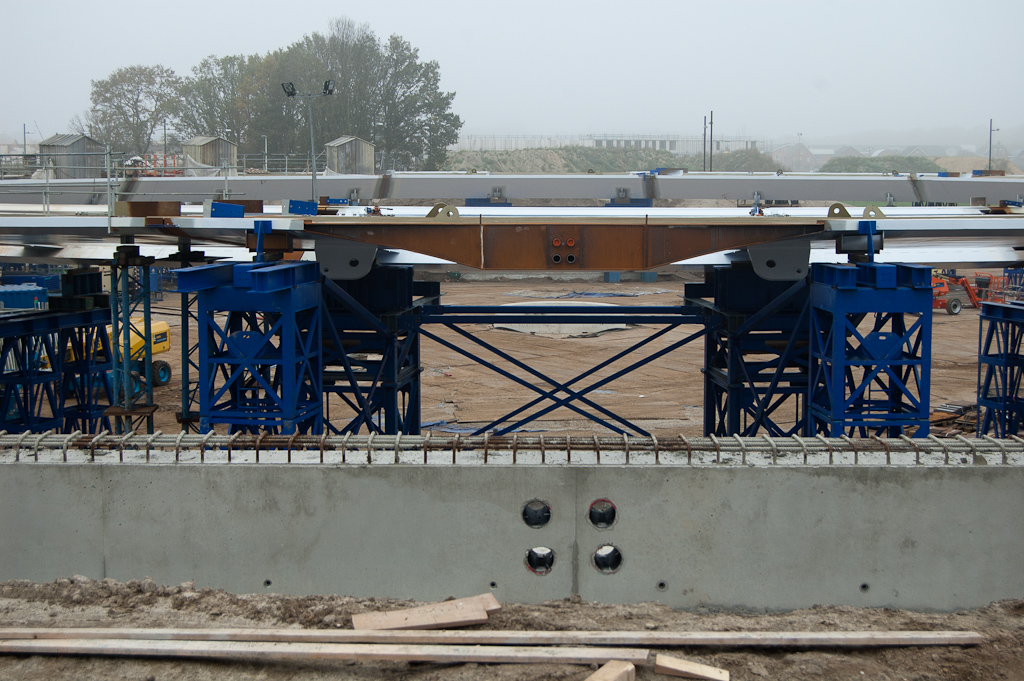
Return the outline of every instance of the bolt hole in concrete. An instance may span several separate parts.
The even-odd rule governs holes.
[[[613,503],[606,499],[600,499],[593,502],[590,506],[588,513],[589,520],[596,528],[603,529],[610,527],[615,522],[617,509]]]
[[[551,510],[550,505],[543,501],[535,499],[526,503],[522,511],[522,518],[526,525],[532,528],[540,528],[544,526],[549,522],[551,515]]]
[[[660,591],[665,591],[667,588],[667,583],[664,581],[659,581],[656,586],[656,588]]]
[[[497,584],[495,581],[491,581],[490,584],[490,588],[493,589],[497,588]]]
[[[603,573],[608,574],[616,572],[621,566],[623,559],[621,552],[615,546],[609,545],[605,545],[598,548],[593,555],[593,563],[596,568]]]
[[[272,585],[272,581],[270,579],[266,579],[263,584],[266,589]]]
[[[527,552],[526,559],[527,568],[536,574],[540,575],[544,575],[548,573],[552,570],[555,558],[554,552],[550,548],[544,547],[534,547]]]
[[[868,592],[870,588],[869,584],[867,583],[862,583],[860,586],[860,591],[863,592]]]

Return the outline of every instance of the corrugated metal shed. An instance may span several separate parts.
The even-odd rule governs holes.
[[[98,178],[103,177],[105,162],[104,156],[105,146],[84,134],[57,134],[39,143],[39,152],[43,160],[55,178]]]
[[[194,161],[205,166],[219,167],[226,165],[233,167],[237,164],[237,145],[221,137],[211,136],[197,136],[183,144],[183,153]]]
[[[344,174],[359,174],[370,175],[374,174],[374,145],[362,139],[352,136],[342,136],[326,144],[327,162],[327,168],[331,171]]]

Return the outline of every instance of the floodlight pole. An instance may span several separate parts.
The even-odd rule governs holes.
[[[323,92],[318,94],[309,93],[305,94],[301,94],[297,93],[292,82],[281,83],[287,97],[298,97],[307,99],[308,107],[308,120],[310,129],[311,163],[312,191],[312,201],[318,204],[317,180],[314,139],[312,102],[313,98],[330,96],[334,93],[334,80],[329,80],[324,83]]]
[[[307,96],[310,135],[311,155],[312,193],[312,200],[315,204],[319,202],[317,188],[317,176],[314,141],[313,118],[312,102],[313,96],[311,94]]]

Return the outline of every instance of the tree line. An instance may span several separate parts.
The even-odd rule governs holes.
[[[241,154],[261,154],[264,150],[264,134],[271,153],[309,153],[309,114],[305,98],[285,96],[281,83],[292,82],[300,94],[321,92],[327,80],[334,80],[335,94],[313,101],[314,147],[321,151],[325,143],[342,135],[354,135],[375,144],[376,151],[387,154],[389,167],[432,170],[444,166],[447,147],[456,142],[463,121],[451,110],[455,94],[440,89],[440,67],[436,61],[420,61],[417,48],[396,34],[382,42],[368,26],[343,18],[333,20],[325,33],[314,32],[289,47],[265,54],[206,57],[184,77],[162,66],[137,65],[120,68],[106,78],[92,82],[90,110],[72,119],[71,128],[128,154],[146,154],[164,124],[169,130],[169,141],[179,142],[200,135],[221,136],[237,144]]]

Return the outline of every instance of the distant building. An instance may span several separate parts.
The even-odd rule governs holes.
[[[79,179],[104,177],[106,147],[99,142],[83,134],[58,134],[39,142],[39,163],[44,166],[44,172],[56,179]]]
[[[919,145],[904,148],[899,155],[911,157],[954,157],[964,155],[962,149],[958,146],[926,145]]]
[[[343,136],[329,142],[325,145],[327,158],[327,169],[331,172],[342,174],[354,174],[371,175],[375,173],[374,160],[375,148],[373,144],[353,136]]]
[[[772,150],[771,154],[774,161],[780,165],[795,171],[812,171],[819,167],[816,163],[815,157],[811,150],[801,143],[796,143],[779,146]]]
[[[189,140],[182,145],[182,152],[185,157],[185,174],[192,176],[205,176],[220,175],[224,173],[232,175],[236,174],[237,158],[237,145],[222,137],[216,136],[198,136]]]

